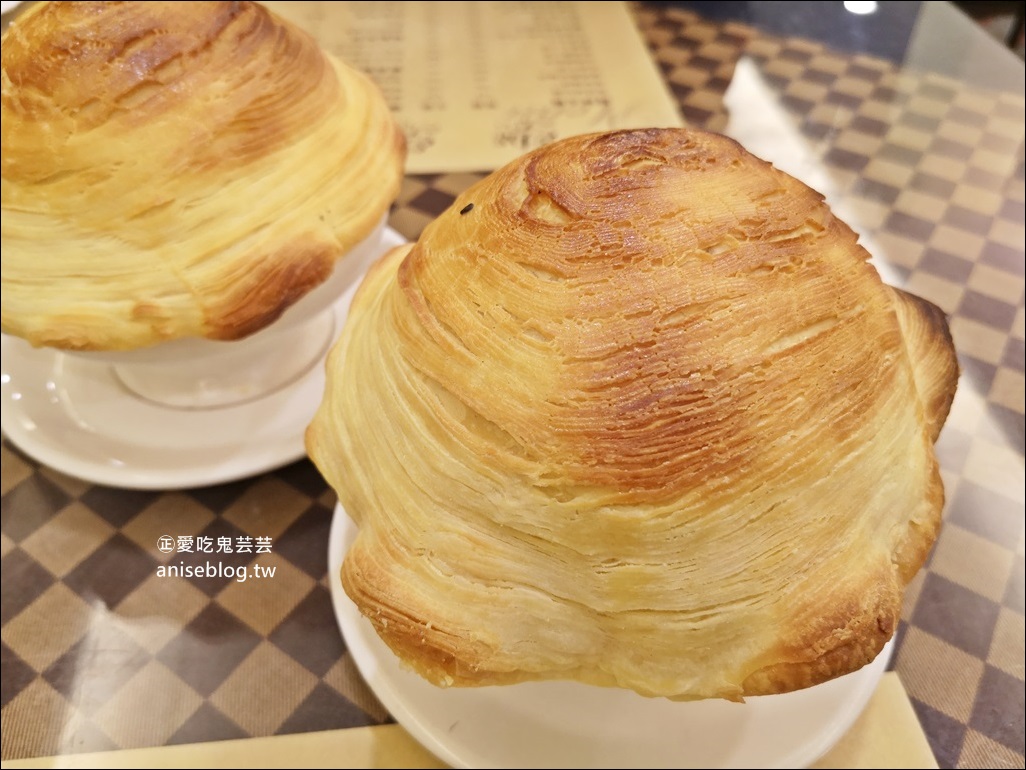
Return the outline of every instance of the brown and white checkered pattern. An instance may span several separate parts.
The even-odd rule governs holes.
[[[902,286],[940,305],[949,315],[963,374],[953,411],[937,447],[948,497],[944,529],[928,564],[907,593],[894,663],[942,767],[1023,766],[1024,682],[1023,549],[1024,272],[1023,95],[972,90],[939,75],[901,73],[887,62],[866,57],[838,55],[811,41],[777,39],[755,35],[745,49],[829,175],[834,188],[822,191],[837,211],[858,230],[888,274],[896,276]],[[668,12],[686,25],[686,14]]]
[[[0,491],[2,495],[3,753],[5,758],[273,734],[382,723],[389,717],[357,675],[336,626],[328,588],[326,545],[334,498],[306,460],[250,481],[173,493],[132,492],[93,486],[38,465],[4,444]],[[276,568],[275,576],[256,589],[228,578],[156,577],[160,563],[197,561],[180,554],[160,554],[156,540],[165,534],[239,537],[246,534],[272,537],[272,553],[217,555],[224,564],[253,564]]]
[[[948,497],[945,526],[930,560],[907,592],[894,666],[910,696],[942,767],[1024,766],[1024,495],[1023,490],[1024,280],[1023,95],[970,91],[942,76],[906,74],[883,60],[838,54],[805,40],[769,38],[741,25],[710,23],[679,9],[638,5],[637,18],[689,124],[721,131],[728,121],[722,98],[739,56],[749,56],[831,177],[828,198],[903,285],[947,310],[964,373],[952,415],[937,446]],[[307,731],[387,722],[390,718],[356,673],[331,611],[325,548],[334,498],[306,460],[244,482],[166,494],[108,489],[69,478],[27,458],[4,441],[0,482],[2,569],[2,754],[5,758]],[[273,565],[278,573],[258,590],[225,578],[156,578],[156,567],[169,559],[155,548],[160,535],[272,536],[273,554],[225,556],[221,561]],[[479,175],[459,174],[408,178],[391,217],[392,226],[411,239]]]

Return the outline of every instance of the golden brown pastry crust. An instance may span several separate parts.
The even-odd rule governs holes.
[[[360,529],[341,571],[345,590],[401,659],[436,684],[472,686],[561,677],[677,699],[744,697],[803,688],[855,670],[876,657],[897,626],[903,588],[925,557],[939,526],[943,494],[932,445],[954,390],[958,369],[942,315],[928,304],[883,285],[852,230],[833,216],[820,195],[721,136],[690,130],[650,130],[575,137],[532,152],[471,187],[412,244],[390,253],[363,282],[329,363],[325,399],[307,435],[308,451]]]
[[[233,340],[265,327],[332,272],[336,260],[369,235],[388,210],[401,182],[406,143],[372,81],[321,50],[312,37],[252,2],[52,3],[29,9],[4,34],[2,54],[2,200],[3,276],[2,329],[39,345],[91,350],[130,349],[185,336]]]

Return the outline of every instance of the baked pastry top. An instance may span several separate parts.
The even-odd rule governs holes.
[[[319,48],[312,37],[253,2],[52,2],[29,9],[9,27],[2,41],[2,330],[38,345],[87,350],[128,350],[182,337],[235,340],[263,328],[332,273],[335,262],[376,228],[399,190],[406,146],[381,94],[369,79]]]
[[[852,229],[832,215],[822,196],[720,135],[668,128],[568,138],[523,156],[467,190],[413,243],[393,251],[372,269],[357,293],[345,329],[329,358],[325,398],[306,436],[310,455],[360,529],[340,575],[346,591],[391,649],[412,668],[438,685],[488,685],[566,678],[682,700],[778,693],[803,688],[857,669],[875,658],[897,626],[904,587],[924,561],[938,531],[944,495],[932,446],[952,401],[959,370],[944,316],[934,305],[883,284]]]

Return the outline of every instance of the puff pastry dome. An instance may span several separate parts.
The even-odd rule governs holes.
[[[944,316],[935,306],[883,284],[851,229],[833,216],[820,195],[720,135],[671,128],[573,137],[528,154],[471,187],[414,243],[391,252],[366,276],[329,362],[325,398],[307,434],[308,451],[360,529],[341,570],[343,587],[394,653],[436,685],[474,686],[564,678],[680,700],[778,693],[803,688],[857,669],[874,658],[896,629],[904,587],[923,562],[939,529],[943,492],[932,446],[952,401],[958,370]]]
[[[312,37],[253,2],[54,3],[28,9],[3,35],[2,52],[2,330],[39,345],[86,350],[128,350],[182,337],[233,340],[261,329],[330,275],[337,260],[375,228],[399,191],[406,145],[380,93],[369,79],[320,49]]]

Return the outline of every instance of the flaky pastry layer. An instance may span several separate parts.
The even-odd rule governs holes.
[[[559,678],[624,688],[673,699],[740,698],[807,687],[857,669],[875,657],[896,629],[904,586],[923,562],[939,528],[943,492],[932,445],[954,393],[958,370],[943,315],[929,304],[884,286],[850,228],[833,216],[820,195],[722,136],[690,130],[649,130],[574,137],[530,153],[470,188],[413,243],[394,251],[379,263],[360,287],[341,338],[329,358],[326,396],[307,434],[308,451],[360,529],[340,575],[346,591],[398,657],[437,685],[475,686]]]
[[[374,229],[398,193],[406,144],[378,90],[369,79],[320,49],[312,37],[252,2],[54,3],[33,7],[8,28],[2,42],[2,330],[38,345],[87,350],[126,350],[187,336],[232,340],[262,329],[331,274],[336,261]]]

